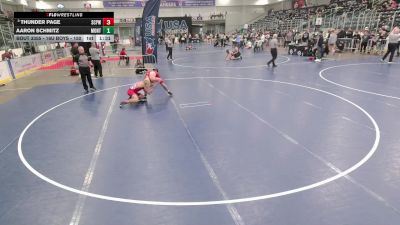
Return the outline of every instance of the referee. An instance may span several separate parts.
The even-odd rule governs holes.
[[[388,39],[388,49],[386,53],[382,59],[381,60],[383,63],[389,54],[390,54],[389,62],[387,63],[392,63],[395,52],[398,46],[398,42],[400,38],[400,31],[399,27],[395,27],[391,33],[389,34]]]
[[[278,45],[278,41],[277,39],[278,35],[276,34],[274,34],[272,39],[269,43],[271,50],[272,59],[267,63],[268,67],[269,67],[272,62],[273,67],[277,67],[276,63],[275,65],[275,61],[277,58],[278,53],[277,49]]]
[[[86,78],[88,80],[90,88],[93,91],[97,90],[96,89],[93,85],[90,72],[90,67],[93,66],[87,55],[86,56],[85,51],[83,47],[81,46],[78,47],[79,54],[74,57],[76,57],[74,60],[75,67],[78,67],[81,77],[82,83],[85,91],[85,95],[89,93],[88,87],[86,82]]]

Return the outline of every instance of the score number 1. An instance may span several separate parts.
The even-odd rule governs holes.
[[[102,33],[106,35],[109,35],[114,34],[114,27],[104,26],[103,27],[103,32]]]
[[[114,18],[103,18],[103,34],[107,35],[114,34]]]

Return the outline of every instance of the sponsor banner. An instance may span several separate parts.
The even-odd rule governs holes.
[[[1,61],[0,64],[0,84],[3,84],[8,82],[12,80],[13,79],[11,73],[9,69],[8,62],[6,61]]]
[[[135,46],[141,46],[141,19],[136,19],[136,22],[134,26],[134,32],[135,42]]]
[[[158,19],[157,24],[158,22],[157,31],[158,33],[164,35],[162,36],[169,35],[174,35],[187,34],[192,32],[192,18],[190,17],[162,17]],[[136,18],[135,29],[134,28],[135,43],[136,47],[141,45],[141,29],[142,19],[140,18]]]
[[[35,54],[33,55],[25,56],[20,58],[12,59],[10,60],[12,69],[13,70],[16,77],[17,78],[28,74],[33,70],[38,68],[41,67],[42,63],[41,55],[39,54]]]
[[[67,56],[66,49],[62,48],[61,49],[57,49],[53,50],[53,56],[55,60],[61,59],[66,57]]]
[[[153,55],[157,58],[158,33],[157,30],[158,22],[158,18],[160,3],[161,0],[149,0],[146,4],[143,11],[142,22],[141,32],[142,36],[142,54],[145,55]]]
[[[41,56],[43,65],[44,64],[48,64],[54,61],[55,61],[54,58],[52,51],[49,51],[41,53],[40,52]]]
[[[190,17],[164,17],[159,19],[159,28],[158,32],[162,33],[165,37],[165,35],[188,34],[191,33],[192,29],[192,18]]]
[[[187,7],[208,7],[215,6],[215,0],[161,0],[161,2],[160,7],[165,8]],[[140,0],[118,1],[113,1],[107,0],[109,1],[103,1],[103,7],[106,8],[143,8],[148,0]]]

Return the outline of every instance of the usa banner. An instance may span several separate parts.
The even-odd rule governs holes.
[[[157,60],[157,52],[158,38],[157,27],[158,17],[160,5],[161,0],[149,0],[146,4],[143,11],[142,24],[142,28],[141,32],[142,36],[142,54],[145,55],[154,55]]]

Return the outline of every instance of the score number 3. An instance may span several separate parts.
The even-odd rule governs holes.
[[[114,18],[103,18],[103,26],[114,26]]]

